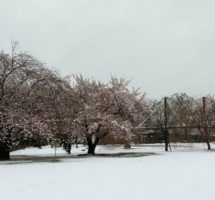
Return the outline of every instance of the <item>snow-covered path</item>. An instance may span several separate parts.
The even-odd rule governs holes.
[[[160,154],[157,155],[133,158],[109,158],[97,157],[77,158],[62,160],[62,162],[48,163],[43,163],[5,164],[0,164],[0,200],[55,200],[59,199],[92,200],[129,200],[133,199],[160,200],[215,200],[214,180],[215,162],[215,152],[200,151],[196,152],[172,152],[164,153],[161,149],[157,148]],[[139,151],[146,151],[140,147]],[[106,149],[100,151],[109,151]]]

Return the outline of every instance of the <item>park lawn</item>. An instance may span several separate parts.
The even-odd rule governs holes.
[[[71,158],[62,158],[39,162],[21,160],[20,162],[13,160],[16,156],[54,156],[54,150],[49,147],[37,150],[33,148],[12,152],[12,161],[0,162],[0,199],[5,200],[55,200],[59,199],[92,200],[137,200],[141,199],[152,200],[215,200],[214,182],[215,160],[215,151],[207,152],[204,144],[179,144],[172,146],[172,152],[163,152],[163,145],[138,145],[129,150],[125,150],[120,146],[98,146],[97,151],[98,154],[108,154],[111,156],[94,156],[84,157],[86,156],[75,157],[74,155],[85,153],[86,147],[82,146],[73,149]],[[120,156],[112,157],[111,155],[124,152],[155,153],[154,155],[127,157]],[[62,149],[57,149],[57,156],[67,156]]]

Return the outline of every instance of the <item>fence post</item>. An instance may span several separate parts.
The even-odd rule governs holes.
[[[168,107],[167,102],[167,97],[165,97],[164,100],[164,137],[165,147],[165,151],[168,151],[169,139],[169,137],[167,125],[168,121],[167,110],[167,105]]]
[[[208,148],[208,150],[211,150],[211,148],[209,140],[209,134],[207,126],[207,122],[206,111],[206,97],[204,97],[202,98],[202,102],[203,110],[202,108],[203,112],[203,136]]]

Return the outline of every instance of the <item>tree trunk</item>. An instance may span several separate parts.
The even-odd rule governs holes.
[[[71,154],[71,150],[72,146],[71,144],[67,144],[67,153],[70,154]]]
[[[209,141],[207,139],[206,143],[209,151],[210,149],[211,151],[211,146]]]
[[[211,150],[210,139],[210,137],[208,136],[210,136],[209,132],[207,128],[204,128],[204,136],[206,144],[207,144],[208,150]]]
[[[0,161],[3,160],[10,160],[10,153],[8,148],[0,147]]]
[[[88,154],[95,155],[95,145],[93,144],[89,144],[88,142]]]
[[[71,150],[72,146],[70,143],[63,143],[63,147],[65,151],[69,154],[71,154]]]
[[[99,138],[96,138],[95,141],[92,141],[92,136],[90,136],[87,138],[88,148],[88,155],[95,155],[95,149],[99,141]]]

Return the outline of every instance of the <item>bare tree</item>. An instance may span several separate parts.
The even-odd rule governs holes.
[[[205,142],[207,144],[208,150],[211,150],[210,139],[212,134],[214,134],[215,122],[215,98],[212,96],[207,95],[209,96],[201,98],[196,99],[191,114],[192,123],[196,126],[197,126],[200,133],[201,133],[201,137],[200,140]]]

